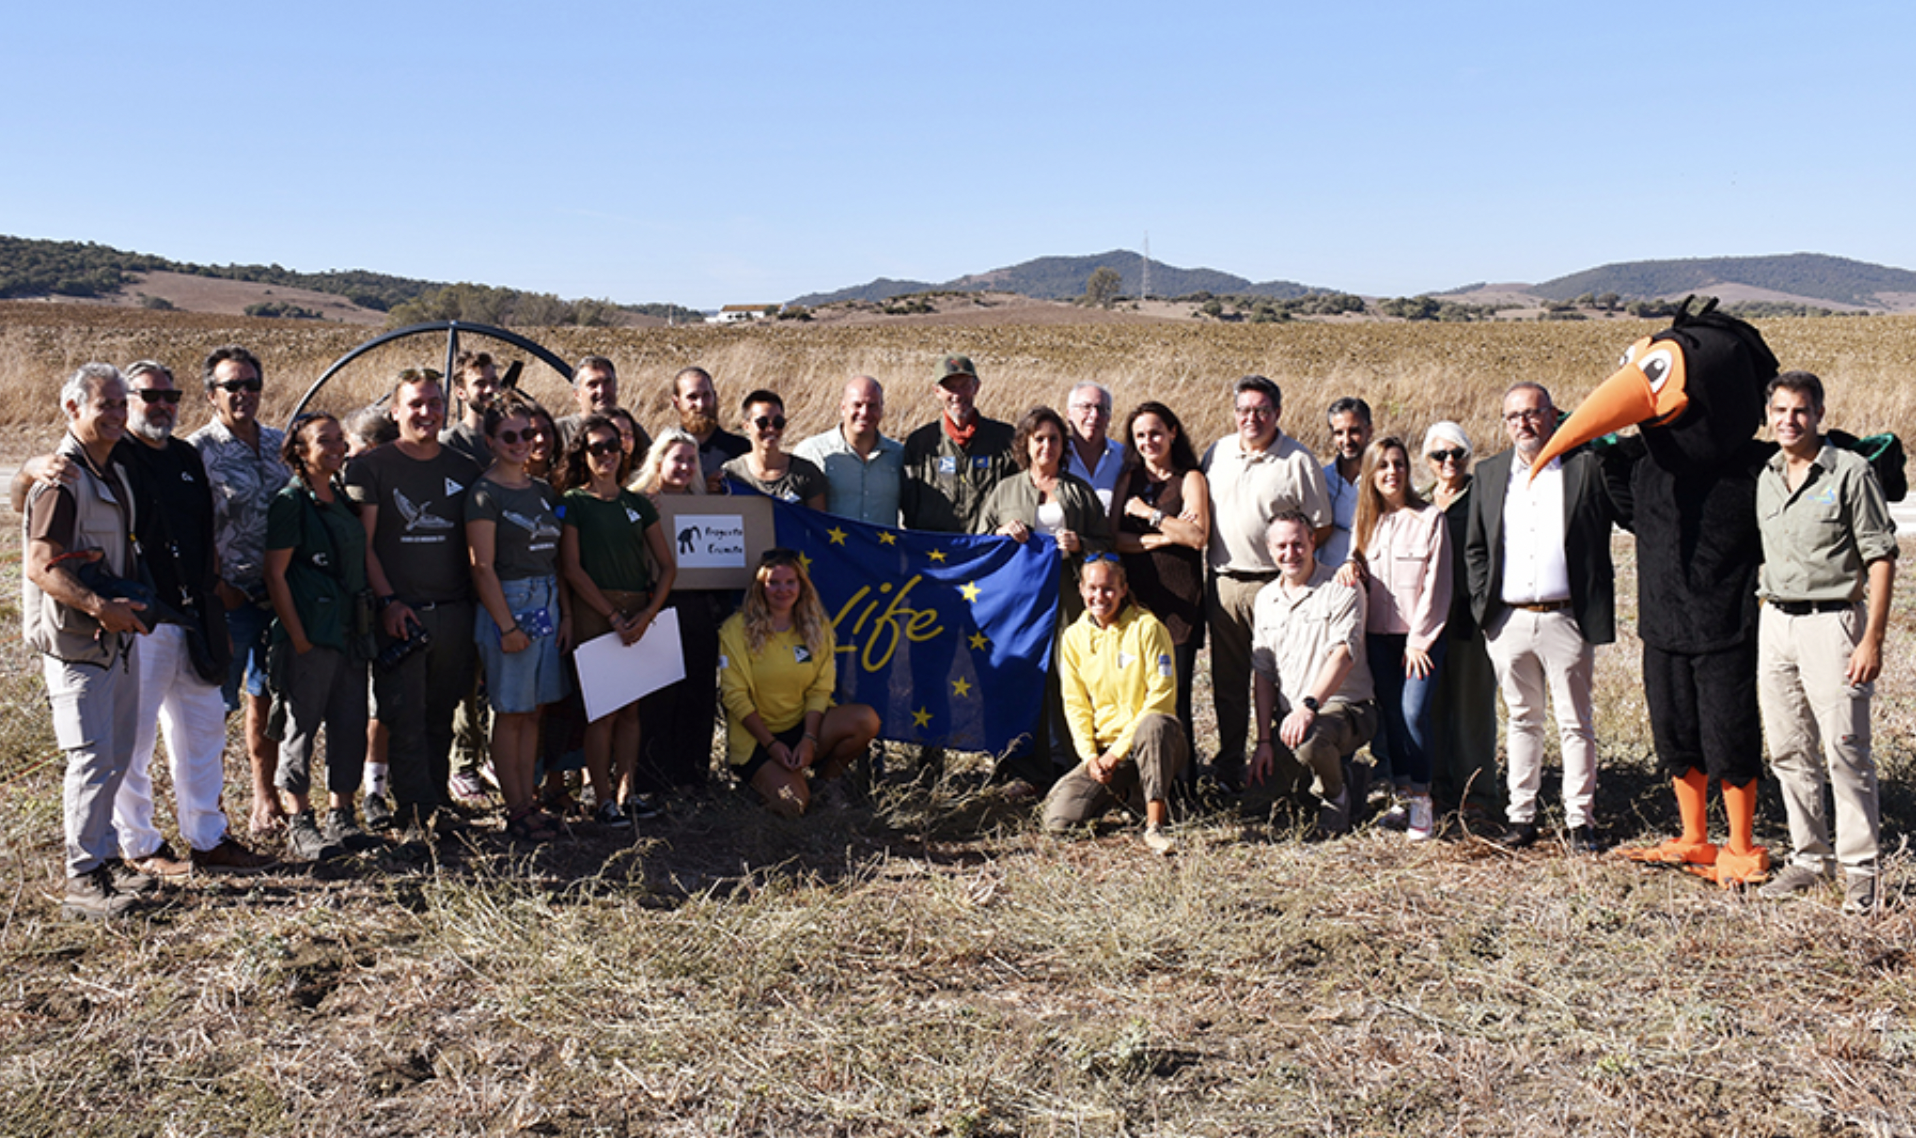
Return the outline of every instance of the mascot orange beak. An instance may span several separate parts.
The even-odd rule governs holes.
[[[1659,426],[1672,422],[1689,407],[1685,378],[1685,358],[1680,344],[1670,339],[1657,340],[1647,337],[1631,345],[1624,353],[1619,369],[1593,391],[1555,431],[1530,466],[1533,478],[1549,461],[1586,442],[1632,425]]]

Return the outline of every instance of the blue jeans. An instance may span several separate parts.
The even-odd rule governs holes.
[[[233,645],[233,656],[226,681],[222,686],[222,694],[228,715],[241,708],[240,694],[242,690],[248,695],[263,696],[268,693],[267,680],[269,632],[275,616],[271,610],[248,603],[226,613],[228,631]]]
[[[1381,719],[1380,733],[1386,737],[1393,784],[1401,791],[1420,795],[1429,792],[1433,765],[1430,710],[1448,643],[1441,636],[1428,652],[1432,662],[1431,674],[1421,679],[1406,676],[1403,657],[1407,641],[1405,634],[1366,634],[1366,652],[1372,674]]]

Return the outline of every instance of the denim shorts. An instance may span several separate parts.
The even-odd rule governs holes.
[[[556,634],[560,619],[557,577],[539,577],[500,582],[506,603],[523,631],[530,632],[539,622],[535,614],[542,610],[553,633],[533,638],[530,647],[516,654],[502,651],[500,629],[483,604],[475,605],[474,627],[489,704],[499,714],[525,714],[564,698],[570,692]]]
[[[268,632],[274,619],[273,611],[248,603],[226,613],[227,624],[234,651],[227,678],[221,689],[228,714],[240,710],[239,693],[243,690],[247,695],[260,696],[268,695],[267,661]]]

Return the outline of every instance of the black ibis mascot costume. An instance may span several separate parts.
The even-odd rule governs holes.
[[[1778,373],[1778,362],[1754,327],[1716,311],[1713,299],[1692,314],[1687,298],[1669,328],[1630,345],[1617,372],[1591,393],[1549,440],[1532,470],[1571,448],[1630,425],[1640,426],[1639,436],[1600,449],[1620,522],[1637,536],[1638,624],[1643,646],[1643,677],[1655,748],[1673,783],[1682,821],[1682,834],[1656,847],[1624,851],[1635,860],[1677,865],[1728,887],[1760,881],[1768,876],[1768,851],[1753,842],[1753,816],[1763,753],[1757,695],[1757,579],[1762,553],[1755,508],[1756,475],[1775,447],[1754,437],[1764,418],[1765,384]],[[1726,845],[1708,840],[1707,789],[1710,778],[1718,780],[1730,829]]]

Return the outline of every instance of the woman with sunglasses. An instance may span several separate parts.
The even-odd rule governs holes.
[[[1036,533],[1054,537],[1060,559],[1060,597],[1058,626],[1060,630],[1077,620],[1084,610],[1079,587],[1080,570],[1086,556],[1112,550],[1106,509],[1091,486],[1065,470],[1068,433],[1063,418],[1048,406],[1037,406],[1021,418],[1014,433],[1012,457],[1023,474],[1002,479],[988,495],[975,532],[1002,535],[1024,544]],[[1065,723],[1056,667],[1048,672],[1044,705],[1034,731],[1032,751],[1006,760],[1001,769],[1029,785],[1029,792],[1042,792],[1075,760]],[[1028,788],[1012,783],[1012,797],[1025,797]]]
[[[718,634],[720,625],[732,608],[727,590],[673,588],[666,602],[677,614],[687,678],[642,697],[638,714],[645,727],[636,781],[642,795],[669,791],[690,794],[703,790],[710,776],[717,705]],[[660,431],[631,487],[657,506],[668,495],[705,495],[708,489],[696,437],[675,426]]]
[[[561,661],[570,633],[565,596],[558,579],[560,526],[556,511],[559,498],[549,484],[525,471],[536,438],[530,415],[520,402],[498,399],[485,410],[484,427],[493,463],[468,493],[465,510],[466,534],[477,598],[474,631],[494,718],[491,747],[493,763],[507,810],[507,834],[520,841],[545,841],[557,836],[556,822],[536,810],[535,775],[543,707],[564,699],[571,688]]]
[[[781,397],[771,391],[755,389],[743,401],[745,433],[752,443],[751,452],[722,464],[722,472],[747,487],[773,498],[799,503],[816,510],[824,510],[829,485],[823,471],[806,459],[787,454],[779,448],[787,422]]]
[[[352,800],[360,785],[368,740],[368,663],[373,653],[371,595],[366,581],[366,530],[339,480],[347,449],[345,433],[333,415],[317,414],[298,418],[286,436],[281,456],[294,475],[268,505],[263,576],[276,618],[272,631],[272,682],[286,716],[275,781],[288,811],[287,848],[294,860],[317,861],[379,844],[358,828]],[[323,830],[315,818],[311,795],[311,763],[321,729],[325,731],[328,810]]]
[[[796,551],[775,548],[763,554],[742,606],[721,628],[720,694],[727,713],[727,757],[738,780],[752,787],[773,811],[790,818],[803,814],[815,796],[835,809],[849,802],[841,776],[877,735],[880,725],[876,711],[864,704],[832,705],[837,669],[834,629]]]
[[[604,415],[587,417],[565,453],[561,478],[565,491],[561,556],[566,580],[573,592],[576,641],[582,643],[613,632],[626,646],[638,642],[652,626],[670,593],[677,564],[653,503],[625,487],[630,467],[616,422]],[[633,777],[641,745],[641,711],[637,700],[586,725],[584,737],[586,767],[597,804],[595,818],[602,825],[615,828],[631,827],[634,815],[649,816],[655,811],[638,793]]]
[[[1472,445],[1461,425],[1443,420],[1428,428],[1421,450],[1434,480],[1426,494],[1445,513],[1453,567],[1453,597],[1445,628],[1447,656],[1433,695],[1430,732],[1433,750],[1432,793],[1439,810],[1458,810],[1467,823],[1499,825],[1504,816],[1502,785],[1497,769],[1497,684],[1483,635],[1474,620],[1465,583],[1464,540],[1474,476],[1471,472]]]
[[[1194,739],[1191,700],[1196,655],[1203,643],[1205,623],[1203,617],[1204,556],[1210,533],[1208,484],[1177,415],[1161,402],[1144,402],[1128,415],[1122,435],[1126,448],[1112,500],[1112,526],[1127,575],[1131,597],[1165,624],[1173,640],[1177,689],[1177,716],[1187,740]]]
[[[1364,585],[1368,588],[1365,646],[1397,794],[1380,825],[1405,831],[1412,841],[1429,840],[1436,832],[1430,789],[1432,756],[1430,729],[1431,700],[1448,645],[1443,634],[1453,596],[1453,561],[1445,515],[1412,488],[1409,452],[1401,439],[1391,435],[1373,442],[1364,450],[1350,556],[1337,575],[1346,586]]]

